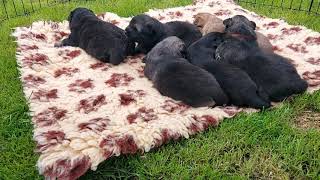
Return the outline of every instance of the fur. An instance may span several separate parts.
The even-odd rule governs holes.
[[[221,43],[225,41],[226,37],[227,36],[223,33],[212,32],[203,36],[203,37],[188,47],[187,52],[187,58],[189,62],[197,66],[202,67],[203,67],[204,64],[212,62],[215,60],[215,53],[217,48]]]
[[[140,14],[132,18],[126,30],[128,37],[133,41],[139,43],[136,49],[136,53],[142,53],[146,54],[159,42],[167,37],[172,36],[176,36],[184,41],[187,47],[192,43],[201,38],[201,33],[195,25],[186,22],[178,21],[169,22],[164,24],[160,22],[156,19],[144,14]]]
[[[70,27],[71,33],[68,38],[65,39],[61,42],[56,44],[55,47],[68,46],[72,46],[79,47],[83,49],[90,55],[101,61],[110,63],[116,65],[121,63],[127,55],[133,54],[135,44],[132,42],[130,42],[125,33],[125,31],[110,23],[102,21],[96,17],[94,13],[90,10],[85,8],[75,8],[70,14],[68,18]]]
[[[233,105],[240,106],[250,107],[259,109],[268,108],[271,106],[271,103],[268,96],[263,88],[257,86],[256,84],[245,71],[231,64],[225,62],[213,61],[215,62],[208,63],[204,65],[204,69],[211,73],[217,80],[222,88],[229,98],[229,103]]]
[[[187,52],[188,56],[188,60],[193,64],[197,66],[201,67],[211,73],[217,80],[221,87],[228,96],[229,98],[229,103],[235,105],[240,106],[244,106],[262,109],[270,107],[270,102],[267,95],[262,88],[258,88],[257,86],[247,73],[239,68],[231,64],[215,60],[215,52],[217,48],[226,38],[226,34],[217,32],[215,33],[210,33],[204,36],[199,40],[194,43],[188,48]]]
[[[200,68],[189,63],[186,59],[177,56],[181,52],[185,51],[184,43],[178,37],[169,37],[159,43],[151,50],[146,59],[146,66],[144,72],[147,78],[153,82],[154,86],[161,94],[183,102],[191,106],[196,107],[208,106],[223,105],[228,103],[228,98],[225,94],[216,80],[210,73]],[[169,46],[172,51],[166,51]],[[161,55],[159,56],[153,56],[155,55]]]
[[[304,92],[308,88],[306,81],[302,80],[295,68],[287,59],[279,55],[272,53],[265,53],[255,46],[250,40],[246,41],[235,38],[230,38],[221,44],[216,51],[216,59],[232,64],[246,71],[251,78],[259,87],[263,88],[268,95],[270,100],[278,102],[294,94],[299,94]],[[234,18],[228,19],[223,23],[227,24],[226,28],[226,32],[239,32],[248,35],[253,33],[254,27],[251,22],[240,17],[233,22]]]
[[[214,15],[213,15],[209,13],[200,13],[195,16],[194,24],[201,30],[201,31],[203,35],[205,35],[211,32],[224,32],[225,30],[225,25],[223,24],[223,20],[222,20]],[[268,52],[273,52],[272,44],[270,42],[268,38],[261,33],[256,31],[255,32],[256,36],[256,40],[258,44],[258,45],[263,51]],[[255,27],[255,22],[254,25]]]
[[[224,23],[223,25],[223,20],[222,20],[214,15],[213,15],[209,13],[198,13],[195,17],[193,23],[199,28],[203,35],[205,35],[211,32],[224,32],[225,28]]]

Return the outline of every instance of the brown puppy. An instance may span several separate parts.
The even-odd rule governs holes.
[[[211,32],[224,32],[225,30],[225,25],[223,24],[223,20],[222,20],[214,15],[213,15],[209,13],[198,13],[195,17],[194,21],[193,23],[199,28],[203,35],[205,35]],[[267,37],[263,35],[263,34],[256,31],[257,41],[259,47],[265,52],[273,52],[272,45],[269,41]]]
[[[224,23],[223,25],[223,20],[209,13],[198,13],[195,17],[195,18],[193,23],[199,28],[203,35],[205,35],[211,32],[224,32],[225,28]]]

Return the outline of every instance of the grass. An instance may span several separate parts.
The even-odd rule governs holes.
[[[290,7],[291,1],[293,2],[291,8],[294,9],[299,9],[300,5],[300,1],[301,3],[301,10],[307,10],[309,9],[310,1],[296,0],[246,0],[249,2],[253,2],[255,1],[260,4],[265,3],[266,5],[270,5],[274,2],[274,5],[281,6],[281,2],[284,1],[283,5],[284,9],[272,9],[271,7],[259,6],[253,6],[249,4],[251,3],[242,3],[241,5],[245,8],[250,9],[248,10],[254,11],[269,17],[276,18],[280,18],[284,19],[290,24],[302,25],[314,30],[319,31],[320,31],[320,0],[314,0],[314,2],[312,8],[312,12],[317,12],[318,9],[318,15],[308,15],[310,14],[304,12],[294,11],[286,9]]]
[[[135,155],[115,157],[101,164],[96,172],[90,171],[80,179],[132,178],[137,177],[143,179],[155,178],[186,179],[231,178],[242,179],[255,178],[272,179],[302,179],[311,178],[315,179],[320,176],[320,132],[316,129],[302,129],[295,126],[295,121],[306,111],[320,113],[320,91],[312,95],[305,94],[300,96],[276,109],[250,115],[241,114],[235,118],[227,120],[218,127],[197,135],[188,140],[182,140],[178,142],[172,142],[143,155]],[[49,20],[60,21],[66,18],[71,9],[75,7],[75,2],[67,5],[59,5],[41,10],[27,17],[20,17],[3,22],[0,26],[0,152],[0,179],[8,180],[23,179],[43,179],[39,174],[35,166],[38,157],[33,151],[35,144],[32,139],[32,127],[30,118],[27,113],[28,105],[23,95],[15,60],[15,51],[16,45],[10,35],[12,27],[29,25],[35,20]],[[190,4],[191,0],[109,0],[102,3],[100,1],[78,2],[77,5],[89,7],[98,13],[109,11],[117,13],[121,16],[130,16],[145,11],[150,8],[164,8],[174,6]],[[302,13],[278,10],[271,11],[267,8],[254,7],[244,4],[247,8],[272,17],[281,17],[293,24],[301,24],[320,32],[320,18],[315,16],[308,16]]]

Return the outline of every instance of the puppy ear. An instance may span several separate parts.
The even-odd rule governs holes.
[[[252,26],[255,31],[256,28],[256,23],[254,21],[250,21]]]
[[[225,19],[223,22],[223,23],[225,26],[227,28],[231,26],[233,21],[232,22],[232,18],[227,18],[229,19]]]

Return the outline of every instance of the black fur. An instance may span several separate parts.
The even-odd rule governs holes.
[[[94,13],[90,10],[85,8],[77,8],[71,12],[68,19],[71,32],[68,38],[63,40],[60,44],[56,44],[55,47],[66,46],[72,46],[79,47],[83,49],[89,54],[94,57],[104,62],[109,62],[116,65],[122,62],[127,55],[133,54],[135,46],[134,42],[130,42],[125,33],[125,31],[110,23],[102,21],[96,17]]]
[[[270,108],[271,104],[267,94],[262,87],[257,87],[256,83],[252,80],[246,72],[239,68],[235,66],[228,63],[214,61],[205,65],[204,64],[204,69],[213,74],[226,94],[228,95],[229,99],[229,103],[234,105],[241,106],[251,107],[260,109],[265,108]]]
[[[241,106],[246,106],[256,108],[266,108],[270,107],[270,102],[267,95],[262,88],[258,88],[256,84],[252,80],[246,72],[235,66],[228,63],[223,62],[215,60],[215,52],[217,48],[226,38],[226,34],[217,32],[215,33],[210,33],[204,36],[199,40],[194,43],[188,48],[187,52],[188,56],[188,60],[193,64],[197,66],[201,67],[211,73],[217,80],[222,88],[229,98],[229,103],[234,105]]]
[[[192,43],[199,39],[202,35],[198,28],[194,25],[186,22],[177,21],[169,22],[164,24],[160,22],[156,19],[144,14],[140,14],[132,18],[129,25],[126,29],[126,33],[131,40],[138,43],[138,45],[136,49],[136,53],[142,53],[146,54],[159,42],[167,37],[172,36],[176,36],[184,41],[187,47]]]
[[[227,36],[223,33],[213,32],[207,34],[189,46],[187,50],[187,58],[189,62],[197,66],[202,67],[203,67],[203,65],[207,63],[212,62],[215,60],[215,52],[217,48],[221,43],[225,41],[226,37]]]
[[[245,16],[241,15],[236,15],[236,16],[224,20],[223,23],[225,26],[225,32],[228,34],[238,34],[243,35],[249,37],[251,37],[256,40],[256,34],[255,32],[256,26],[255,22],[248,20]]]
[[[149,52],[153,54],[146,57],[146,66],[144,72],[147,78],[153,82],[154,86],[161,94],[183,102],[191,106],[196,107],[220,105],[228,104],[228,98],[225,94],[216,80],[210,73],[198,67],[191,64],[185,59],[177,56],[177,52],[173,52],[173,48],[178,52],[185,51],[185,47],[181,45],[184,43],[179,39],[175,37],[169,37],[159,43]],[[171,47],[172,51],[166,51],[166,47]],[[160,57],[156,55],[161,54]]]
[[[268,95],[271,101],[281,101],[285,99],[285,98],[294,94],[298,94],[304,92],[307,88],[307,84],[298,74],[296,70],[293,65],[289,63],[287,59],[281,56],[277,55],[273,53],[265,53],[260,50],[257,46],[249,41],[244,40],[240,40],[236,38],[229,38],[218,47],[216,51],[216,59],[232,64],[244,70],[259,87],[263,88]],[[235,21],[231,23],[227,22],[230,25],[226,27],[226,32],[235,31],[239,26],[241,30],[237,32],[247,35],[251,34],[254,30],[254,26],[250,25],[250,21],[243,20],[244,22],[239,21]]]

